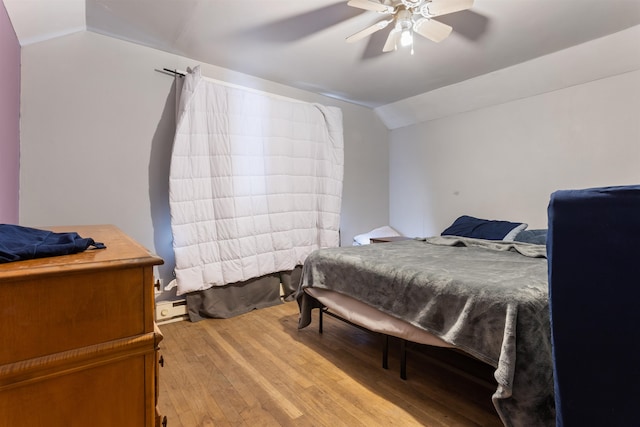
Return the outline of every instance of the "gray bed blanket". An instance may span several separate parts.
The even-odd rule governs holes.
[[[530,427],[555,425],[546,253],[545,246],[514,242],[498,242],[448,236],[431,238],[425,241],[411,240],[354,247],[322,249],[311,254],[305,262],[297,296],[300,309],[299,329],[309,325],[314,301],[303,290],[308,287],[316,287],[343,293],[425,330],[496,368],[494,375],[498,386],[492,398],[497,412],[506,426]]]

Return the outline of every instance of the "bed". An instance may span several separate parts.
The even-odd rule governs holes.
[[[491,399],[505,426],[553,426],[555,421],[553,377],[548,299],[546,245],[512,241],[480,239],[454,235],[445,235],[421,240],[416,239],[364,246],[321,249],[311,254],[304,263],[300,284],[296,296],[300,309],[299,328],[310,326],[312,309],[319,308],[373,331],[424,344],[457,348],[495,368],[494,376],[498,385]]]

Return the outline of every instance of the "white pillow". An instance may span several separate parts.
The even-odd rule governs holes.
[[[373,238],[383,237],[402,236],[402,234],[398,232],[390,226],[383,226],[372,230],[367,233],[361,234],[354,237],[353,242],[353,246],[370,244],[370,239]]]

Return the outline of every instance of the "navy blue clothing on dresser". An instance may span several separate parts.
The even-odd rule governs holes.
[[[103,243],[96,242],[91,238],[84,238],[80,236],[75,232],[55,232],[33,228],[9,224],[0,224],[0,263],[4,263],[29,259],[54,256],[71,254],[81,252],[91,247],[98,249],[102,249],[106,247]]]

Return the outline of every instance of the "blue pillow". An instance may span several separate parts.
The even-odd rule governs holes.
[[[489,240],[496,240],[513,241],[517,234],[526,229],[527,223],[519,223],[506,221],[490,220],[476,218],[464,215],[456,219],[453,224],[443,231],[440,235],[450,235]]]
[[[546,245],[547,235],[547,229],[535,229],[531,230],[525,230],[521,232],[515,237],[514,241],[527,243],[536,244]]]

